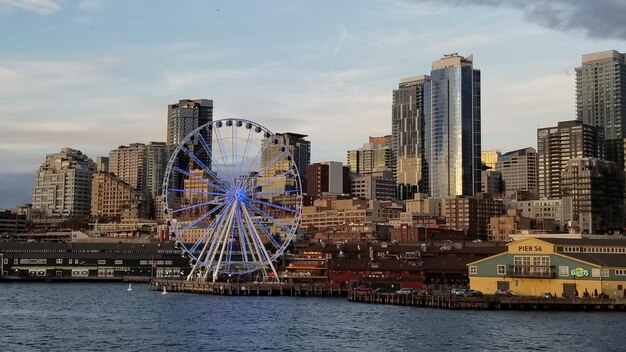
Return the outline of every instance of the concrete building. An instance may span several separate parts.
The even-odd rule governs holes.
[[[369,200],[390,200],[395,199],[396,191],[396,185],[391,175],[391,171],[383,172],[377,174],[366,174],[356,175],[351,178],[351,189],[350,193],[352,196]]]
[[[433,63],[430,78],[424,85],[424,147],[425,161],[424,166],[427,176],[425,187],[432,198],[437,198],[461,195],[472,196],[481,190],[481,81],[480,70],[474,69],[472,56],[463,57],[456,54],[447,55]]]
[[[157,207],[157,203],[156,198],[163,194],[163,183],[168,162],[175,147],[162,142],[151,142],[145,146],[145,196],[147,203],[148,216],[152,219],[155,219],[157,213],[163,213],[163,208]]]
[[[537,197],[538,195],[538,162],[537,153],[534,148],[529,147],[508,152],[502,155],[496,165],[496,170],[501,172],[503,182],[506,191],[528,191],[532,193]]]
[[[534,200],[514,201],[510,203],[510,207],[521,211],[521,216],[531,218],[536,220],[543,219],[553,220],[555,224],[555,231],[559,231],[563,232],[568,231],[568,223],[572,218],[571,197],[565,197],[562,199],[548,199]]]
[[[89,216],[91,203],[91,177],[96,168],[95,163],[80,151],[69,148],[63,148],[60,152],[46,155],[46,159],[36,173],[32,196],[33,209],[41,211],[48,216],[59,217]]]
[[[347,163],[352,173],[363,174],[382,171],[392,171],[393,166],[392,159],[392,151],[390,145],[391,136],[385,136],[381,137],[370,137],[370,142],[363,145],[363,147],[357,150],[349,150],[347,153]],[[381,142],[382,144],[375,143],[371,141]]]
[[[496,165],[499,160],[501,153],[498,151],[493,150],[489,150],[487,151],[481,151],[481,162],[488,168],[492,170],[496,170]]]
[[[291,162],[285,158],[281,158],[275,163],[276,157],[282,153],[282,148],[285,147],[293,157],[293,163],[297,167],[302,179],[306,181],[307,167],[310,163],[311,153],[311,143],[305,139],[307,135],[288,132],[283,133],[276,133],[275,137],[279,143],[270,143],[261,156],[261,162],[260,169],[263,170],[267,167],[267,172],[263,173],[269,177],[281,174],[290,168]]]
[[[595,126],[603,130],[605,142],[605,159],[616,162],[619,170],[624,170],[624,155],[623,140],[626,136],[626,54],[611,50],[587,54],[582,56],[582,65],[576,69],[576,112],[577,120],[589,125]],[[588,155],[594,157],[603,157],[599,155]]]
[[[146,183],[145,176],[145,169],[146,151],[145,144],[141,143],[133,143],[126,146],[122,145],[115,149],[110,151],[109,158],[109,169],[111,173],[137,190],[144,191]]]
[[[504,193],[505,184],[504,184],[502,172],[498,171],[486,170],[481,170],[481,193],[492,193],[490,194],[499,193]]]
[[[111,173],[101,171],[92,174],[91,212],[91,216],[100,221],[119,221],[123,219],[138,219],[147,217],[147,209],[145,209],[145,203],[144,194],[138,191],[130,185]]]
[[[561,182],[562,193],[564,197],[572,197],[572,221],[582,234],[594,234],[617,230],[621,231],[623,227],[623,199],[621,188],[623,181],[622,173],[614,162],[593,158],[577,158],[569,161],[563,171]]]
[[[350,194],[350,181],[349,168],[341,163],[339,162],[329,161],[327,162],[315,163],[308,166],[307,171],[308,178],[306,184],[307,195],[314,200],[321,197],[323,195],[331,195]]]
[[[521,210],[517,209],[508,209],[506,215],[491,218],[489,224],[489,241],[498,242],[510,242],[513,235],[517,235],[521,233],[539,232],[544,233],[550,233],[556,231],[556,224],[554,220],[550,219],[534,219],[522,216]]]
[[[176,103],[168,105],[167,128],[167,145],[177,145],[191,132],[197,128],[213,120],[213,101],[206,99],[197,99],[193,100],[187,99],[183,99]],[[212,137],[208,130],[203,132],[203,137],[210,145]]]
[[[557,199],[561,197],[560,179],[563,169],[570,159],[584,157],[595,157],[602,158],[604,154],[604,146],[603,141],[604,131],[579,121],[564,121],[553,127],[541,128],[537,129],[539,197],[542,199]]]
[[[377,201],[368,201],[360,199],[345,198],[339,197],[320,198],[313,202],[313,206],[307,206],[303,207],[300,227],[304,229],[312,228],[319,229],[348,225],[362,225],[386,222],[393,218],[397,218],[402,210],[401,208],[394,207],[393,204]]]
[[[423,176],[424,138],[424,86],[430,77],[422,75],[402,79],[397,90],[393,90],[392,117],[392,141],[391,145],[394,177],[398,186],[398,200],[411,199],[416,192],[420,191]]]
[[[448,227],[456,229],[465,230],[469,239],[487,239],[489,222],[492,217],[498,216],[504,214],[504,204],[502,200],[492,198],[485,194],[480,194],[474,197],[466,196],[461,196],[442,198],[441,202],[442,216],[446,219],[446,223]]]
[[[110,172],[109,171],[109,157],[101,156],[97,156],[95,161],[96,165],[96,171]]]
[[[420,214],[429,216],[437,218],[442,216],[441,209],[441,199],[431,198],[424,194],[416,193],[413,199],[405,201],[405,206],[406,212]]]

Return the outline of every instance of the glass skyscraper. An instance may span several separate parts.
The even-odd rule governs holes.
[[[481,190],[481,105],[480,96],[481,92],[480,71],[473,68],[473,56],[465,58],[456,54],[451,54],[433,63],[430,79],[425,81],[424,90],[424,163],[423,168],[425,177],[424,184],[430,196],[436,198],[459,195],[473,195]]]

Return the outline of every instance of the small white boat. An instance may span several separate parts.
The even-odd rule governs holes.
[[[132,283],[129,283],[129,285],[127,289],[127,291],[132,291]]]
[[[168,294],[167,293],[166,288],[164,285],[163,288],[162,295]]]

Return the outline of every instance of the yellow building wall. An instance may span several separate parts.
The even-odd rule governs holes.
[[[511,254],[539,255],[542,254],[554,254],[554,245],[536,238],[528,238],[526,239],[508,244],[508,253]]]
[[[470,277],[470,289],[478,290],[486,294],[494,294],[497,288],[498,281],[509,281],[509,289],[513,291],[517,296],[537,296],[546,291],[561,297],[563,290],[563,284],[576,284],[576,288],[579,293],[579,297],[583,296],[585,289],[592,296],[595,289],[599,293],[605,292],[611,298],[624,298],[624,289],[626,289],[626,280],[617,281],[599,280],[545,279],[536,279],[518,278]],[[617,289],[617,285],[622,285],[622,290]]]

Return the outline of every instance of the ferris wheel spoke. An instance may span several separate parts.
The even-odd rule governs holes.
[[[172,211],[172,213],[178,213],[184,211],[194,209],[203,206],[217,204],[216,202],[220,202],[224,200],[224,198],[220,198],[222,199],[215,199],[211,201],[201,203],[190,206],[177,209]]]
[[[271,145],[271,136],[272,138],[271,134],[270,137],[267,137],[264,144],[263,145],[257,152],[253,158],[251,158],[249,163],[248,164],[248,169],[250,170],[254,170],[257,162],[256,162],[258,159],[258,167],[260,168],[261,164],[261,160],[268,146]],[[248,180],[252,177],[247,176],[243,183],[241,184],[244,186],[249,183],[246,181]]]
[[[227,203],[222,203],[208,212],[203,215],[186,226],[181,230],[180,230],[179,234],[181,234],[187,231],[217,211]]]
[[[224,210],[233,203],[232,202],[226,203],[223,209],[209,226],[203,235],[206,239],[206,235],[210,233],[211,234],[207,240],[201,239],[195,243],[193,248],[196,249],[200,246],[201,243],[204,243],[204,245],[200,255],[198,257],[199,260],[207,253],[206,256],[209,256],[211,254],[216,242],[217,242],[218,236],[215,230],[220,226],[222,226],[226,218],[227,211]],[[210,244],[211,243],[210,247],[206,247]],[[208,254],[207,252],[208,248]]]
[[[292,189],[294,190],[275,191],[270,191],[262,192],[264,191],[258,192],[250,193],[250,197],[260,195],[282,195],[292,193],[298,193],[302,191],[299,189]]]
[[[271,220],[285,231],[290,232],[292,231],[292,229],[278,220],[273,217],[253,204],[246,200],[246,204],[253,210],[258,214]]]
[[[251,233],[254,237],[258,245],[257,250],[264,254],[263,256],[275,275],[276,278],[278,278],[278,274],[273,264],[272,260],[272,256],[269,255],[256,229],[252,224],[251,216],[248,211],[247,207],[243,207],[243,214],[247,219],[250,224],[251,230],[252,228],[252,233]]]
[[[245,145],[243,155],[242,153],[241,164],[240,162],[241,167],[244,167],[243,171],[245,176],[246,175],[249,174],[249,171],[245,169],[246,163],[246,157],[250,140],[252,129],[249,129],[248,131],[248,135],[245,141]]]
[[[240,244],[241,249],[242,253],[242,259],[247,262],[249,261],[249,257],[247,249],[246,251],[247,242],[245,238],[245,234],[246,228],[245,230],[244,225],[242,219],[241,204],[238,204],[237,211],[237,215],[236,219],[237,225]]]
[[[218,182],[223,185],[224,188],[228,188],[227,183],[216,174],[208,167],[191,151],[187,148],[183,146],[182,150],[202,167],[204,171],[205,171],[212,176]]]
[[[271,233],[267,227],[256,217],[251,217],[256,224],[258,224],[261,228],[265,234],[270,240],[274,247],[279,250],[281,247],[280,243],[271,235]]]
[[[244,186],[247,188],[249,187],[253,187],[256,180],[267,172],[267,170],[275,164],[281,157],[285,155],[285,152],[283,151],[274,158],[270,163],[265,166],[263,170],[253,177],[248,180]]]
[[[220,161],[221,160],[223,160],[224,164],[228,163],[229,161],[227,157],[227,153],[225,151],[226,149],[223,143],[223,138],[219,128],[215,128],[214,130],[216,133],[216,139],[218,143],[218,147],[221,157]],[[232,170],[228,173],[228,169],[224,168],[224,172],[226,177],[233,182],[232,184],[234,185],[234,180],[237,178],[232,175]]]
[[[277,175],[257,185],[255,185],[255,188],[262,187],[265,185],[275,181],[276,180],[293,173],[293,170],[288,170],[279,175]]]
[[[222,184],[218,185],[213,183],[208,180],[193,174],[176,166],[172,168],[178,172],[182,174],[200,181],[204,183],[215,188],[224,191],[222,192],[226,192],[226,190],[225,186],[221,185]]]
[[[219,165],[221,164],[214,162],[217,160],[216,159],[213,152],[212,153],[212,149],[208,144],[208,143],[200,133],[196,134],[199,138],[200,143],[203,148],[212,160],[212,166],[213,164],[216,168],[216,177],[219,172],[221,169],[224,176],[228,176],[225,168],[220,168]]]
[[[279,209],[295,213],[299,212],[297,211],[299,210],[287,207],[272,203],[267,202],[256,198],[248,198],[248,200],[254,202],[262,204],[273,207]]]

